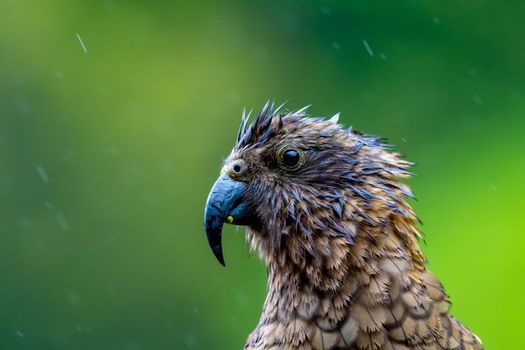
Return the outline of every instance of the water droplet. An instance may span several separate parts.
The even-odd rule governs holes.
[[[374,56],[374,54],[371,48],[366,40],[363,40],[363,45],[364,43],[365,48],[369,54],[370,56]]]
[[[49,178],[47,174],[47,173],[42,165],[37,165],[36,168],[38,174],[44,183],[48,183],[49,182]]]
[[[79,42],[85,54],[87,54],[88,53],[87,48],[82,40],[82,38],[81,38],[79,33],[76,34],[76,35]]]

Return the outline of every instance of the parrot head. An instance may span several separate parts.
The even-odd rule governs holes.
[[[267,255],[293,245],[296,253],[305,256],[316,254],[316,238],[322,235],[345,237],[348,244],[352,244],[361,224],[380,226],[393,214],[410,216],[414,215],[403,199],[412,196],[408,188],[397,180],[411,175],[407,170],[411,163],[401,160],[398,154],[390,151],[382,139],[364,134],[338,124],[338,114],[331,118],[306,117],[306,108],[288,113],[281,112],[281,107],[275,109],[273,103],[268,102],[250,125],[249,114],[243,114],[235,146],[225,161],[219,176],[212,188],[207,199],[204,218],[206,235],[212,251],[220,263],[224,265],[221,238],[224,223],[245,226],[247,230],[247,237],[253,249],[262,249]]]

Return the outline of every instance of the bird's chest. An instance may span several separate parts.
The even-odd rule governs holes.
[[[259,325],[249,337],[245,346],[246,350],[290,349],[305,349],[315,350],[338,349],[354,349],[354,345],[359,329],[357,322],[350,315],[349,307],[340,300],[334,297],[325,299],[317,298],[307,298],[299,304],[290,299],[284,298],[285,302],[267,299]]]

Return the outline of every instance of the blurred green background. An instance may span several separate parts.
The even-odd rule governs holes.
[[[156,1],[0,1],[0,349],[240,349],[257,322],[266,291],[265,267],[246,248],[241,230],[226,228],[224,245],[228,268],[221,268],[209,251],[203,230],[203,208],[206,196],[233,144],[242,108],[260,108],[268,97],[295,109],[312,103],[311,114],[328,116],[341,111],[344,124],[385,137],[416,164],[417,177],[410,181],[418,200],[412,202],[424,223],[425,249],[431,268],[443,281],[454,303],[453,312],[483,339],[487,349],[524,349],[525,227],[524,221],[525,121],[525,5],[524,1],[472,2],[377,1],[373,2],[298,1],[174,2]]]

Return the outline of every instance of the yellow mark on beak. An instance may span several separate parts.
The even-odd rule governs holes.
[[[230,215],[228,217],[227,215],[226,222],[230,224],[233,223],[234,218]]]

